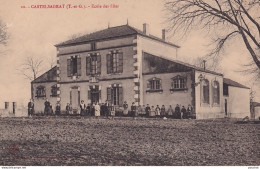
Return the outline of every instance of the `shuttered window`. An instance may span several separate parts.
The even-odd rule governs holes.
[[[81,58],[77,55],[75,56],[71,56],[71,58],[69,59],[67,59],[67,75],[68,77],[75,76],[81,76]]]
[[[112,51],[114,52],[110,52],[110,54],[107,54],[107,72],[108,74],[115,73],[122,73],[123,71],[123,53],[118,51]]]
[[[113,105],[122,106],[123,104],[123,88],[117,84],[113,84],[115,85],[112,85],[112,87],[107,88],[107,100],[111,106],[112,103]]]
[[[101,74],[101,56],[99,54],[95,53],[96,54],[89,54],[91,55],[87,57],[86,60],[86,74],[89,75]]]

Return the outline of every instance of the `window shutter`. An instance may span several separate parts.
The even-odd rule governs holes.
[[[119,65],[118,72],[121,73],[123,72],[123,54],[121,51],[119,54],[118,52],[119,61]]]
[[[80,76],[81,76],[81,58],[77,58],[77,75]]]
[[[119,87],[119,106],[123,106],[123,88],[121,87]]]
[[[101,55],[97,55],[97,74],[101,74]]]
[[[71,70],[72,72],[71,65],[71,59],[67,59],[67,76],[70,77],[72,73]]]
[[[107,74],[110,74],[111,72],[111,54],[107,54],[106,56],[107,62]]]
[[[90,57],[86,57],[86,75],[90,75],[90,68],[91,70],[90,63]]]
[[[159,81],[160,89],[162,89],[162,80],[160,79]]]
[[[111,104],[111,88],[107,88],[107,100],[109,104],[110,106]]]
[[[91,92],[92,91],[88,90],[88,100],[91,100]]]

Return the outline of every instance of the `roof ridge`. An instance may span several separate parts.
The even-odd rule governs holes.
[[[85,34],[76,38],[67,40],[62,42],[55,45],[53,46],[57,46],[62,45],[66,43],[70,43],[72,41],[78,40],[87,36],[88,36],[98,33],[111,29],[113,29],[121,27],[127,26],[133,30],[137,33],[137,31],[130,26],[126,24],[124,25],[120,25],[106,28],[102,28],[99,30],[94,31],[90,33]]]

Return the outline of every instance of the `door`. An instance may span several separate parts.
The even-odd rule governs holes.
[[[79,102],[80,98],[79,97],[79,93],[78,88],[72,88],[71,91],[71,100],[70,100],[73,111],[73,112],[77,112],[78,106],[79,106]]]
[[[227,99],[225,99],[225,116],[227,116]]]
[[[95,88],[96,89],[91,89],[91,93],[90,91],[91,97],[91,104],[98,103],[99,103],[100,92],[98,88],[97,89]]]

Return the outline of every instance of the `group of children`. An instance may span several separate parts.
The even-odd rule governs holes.
[[[191,105],[188,105],[187,110],[184,105],[182,108],[177,104],[174,110],[170,104],[167,110],[163,104],[161,107],[158,105],[155,107],[148,104],[146,105],[148,106],[143,105],[143,106],[140,105],[136,107],[134,104],[136,103],[132,103],[131,109],[130,112],[132,116],[136,116],[151,117],[164,117],[180,119],[186,119],[193,118],[193,109]],[[123,109],[124,107],[124,112],[128,112],[128,106],[126,102],[124,102]]]

